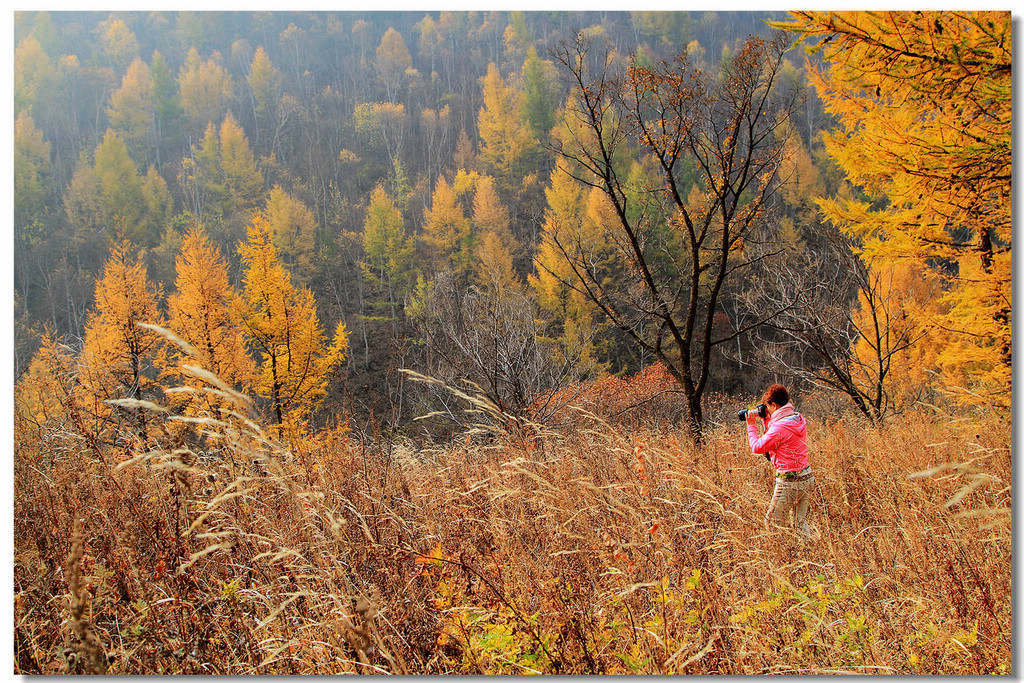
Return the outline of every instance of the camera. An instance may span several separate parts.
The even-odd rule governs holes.
[[[756,414],[764,420],[767,416],[767,406],[764,404],[758,404],[755,409],[749,409],[752,410],[756,410]],[[748,412],[751,412],[747,409],[743,409],[738,412],[738,419],[741,421],[745,421],[747,418]]]

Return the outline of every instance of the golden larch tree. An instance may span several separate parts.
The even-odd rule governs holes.
[[[227,384],[242,391],[248,391],[254,370],[254,364],[246,349],[242,328],[237,319],[235,302],[237,295],[229,284],[226,260],[199,227],[193,227],[186,234],[176,261],[176,292],[168,297],[169,329],[192,346],[192,354],[174,346],[169,353],[165,372],[195,391],[181,394],[184,414],[197,415],[208,411],[217,415],[221,409],[233,407],[225,398],[203,392],[204,384],[182,370],[184,364],[196,365],[213,373]]]
[[[557,75],[553,62],[539,58],[535,45],[531,44],[528,49],[521,70],[524,91],[523,100],[523,116],[538,141],[545,140],[552,129],[556,124],[557,94]]]
[[[174,202],[167,183],[152,164],[148,169],[141,188],[141,193],[145,209],[152,231],[158,234],[161,229],[166,230],[171,223],[174,210]]]
[[[220,177],[224,184],[226,193],[234,210],[246,210],[256,206],[263,191],[263,178],[245,134],[241,127],[229,112],[224,118],[219,131],[219,157]]]
[[[430,207],[426,210],[422,238],[429,264],[436,268],[451,265],[458,273],[468,273],[472,267],[473,246],[471,224],[457,200],[457,196],[453,188],[443,177],[439,177],[435,186]]]
[[[14,56],[14,105],[16,114],[25,111],[32,113],[32,106],[41,90],[49,86],[54,76],[54,69],[47,54],[37,39],[30,34],[18,44]]]
[[[213,59],[202,61],[196,48],[191,47],[179,72],[178,80],[181,102],[184,112],[195,130],[201,130],[209,123],[221,119],[228,107],[234,88],[231,77],[227,70]]]
[[[477,236],[475,268],[475,279],[479,284],[499,289],[506,287],[517,290],[521,288],[521,282],[514,269],[514,260],[519,251],[519,245],[510,229],[508,211],[499,199],[493,178],[486,176],[481,176],[476,183],[476,189],[473,202],[472,227]]]
[[[482,82],[483,105],[478,113],[478,126],[481,142],[479,157],[485,169],[496,178],[501,189],[510,193],[516,190],[530,163],[539,150],[538,142],[529,125],[524,119],[522,105],[522,96],[516,88],[506,83],[495,64],[491,63]]]
[[[80,358],[80,383],[78,387],[81,405],[102,421],[114,416],[114,409],[104,401],[126,398],[142,401],[151,398],[155,388],[155,362],[162,345],[160,337],[141,327],[139,323],[162,325],[163,321],[159,310],[160,292],[149,283],[143,261],[131,258],[129,243],[123,242],[114,248],[95,287],[95,306],[86,323],[84,340]],[[128,413],[141,438],[146,438],[146,415],[144,411],[129,408]]]
[[[30,115],[23,111],[15,120],[13,146],[13,196],[15,228],[19,233],[34,219],[39,217],[50,208],[55,189],[51,159],[51,144],[45,140],[42,133],[35,125]]]
[[[406,72],[412,65],[411,56],[402,36],[399,32],[390,26],[383,36],[380,43],[376,49],[376,65],[380,81],[384,84],[389,102],[394,102],[398,93],[398,89]]]
[[[599,312],[592,302],[572,285],[573,279],[572,267],[563,254],[563,249],[559,244],[566,245],[580,241],[596,247],[592,221],[588,217],[588,206],[598,199],[588,199],[581,185],[566,172],[567,163],[560,158],[551,174],[550,185],[546,190],[548,206],[545,212],[540,241],[534,260],[536,273],[528,276],[528,282],[545,324],[545,334],[556,341],[563,359],[579,357],[578,369],[584,372],[591,371],[597,367],[597,349],[594,338],[601,326]]]
[[[134,33],[122,19],[111,17],[98,25],[94,30],[103,53],[103,57],[118,71],[125,68],[139,53],[139,43]]]
[[[793,21],[779,25],[807,37],[819,37],[825,67],[808,66],[809,75],[829,112],[837,118],[840,128],[824,136],[827,149],[852,182],[862,188],[867,198],[835,198],[820,202],[827,217],[862,244],[862,255],[872,267],[885,268],[898,259],[911,259],[932,269],[943,287],[941,311],[923,322],[942,333],[943,343],[937,361],[947,387],[962,401],[1008,406],[1010,401],[1011,377],[1011,23],[1010,12],[795,12]]]
[[[497,293],[519,292],[522,287],[522,282],[514,268],[513,257],[497,233],[488,232],[481,235],[476,250],[476,256],[474,272],[474,280],[482,289]]]
[[[138,156],[153,142],[154,111],[153,98],[153,84],[148,65],[140,58],[136,58],[129,66],[122,79],[121,87],[111,95],[107,111],[111,127],[122,135],[129,148]]]
[[[395,321],[404,296],[410,292],[414,282],[413,240],[406,235],[404,221],[401,212],[381,183],[371,193],[363,228],[363,246],[365,257],[360,266],[371,291],[368,298],[370,307],[384,313],[389,320]]]
[[[271,124],[271,116],[277,105],[281,89],[282,77],[279,71],[273,65],[262,45],[257,48],[252,60],[247,78],[251,94],[253,113],[256,126],[256,139],[259,143],[261,134],[267,130]]]
[[[320,325],[312,293],[306,287],[295,287],[288,272],[281,263],[265,216],[257,213],[248,227],[248,240],[238,248],[245,269],[243,290],[235,305],[235,310],[259,359],[254,382],[255,392],[269,402],[273,419],[283,435],[296,435],[304,429],[305,419],[322,402],[330,375],[344,358],[348,348],[348,336],[343,321],[338,321],[332,341],[327,339]]]
[[[149,247],[157,244],[162,226],[155,224],[152,215],[148,213],[143,191],[144,179],[140,174],[124,143],[113,130],[108,129],[94,153],[95,162],[92,166],[84,164],[77,169],[65,194],[64,203],[68,219],[78,235],[83,236],[89,233],[105,233],[116,241],[128,239],[135,245]]]
[[[514,256],[520,249],[518,241],[511,231],[509,212],[497,193],[494,179],[489,176],[481,176],[476,183],[473,204],[472,224],[475,230],[481,234],[494,233],[500,240],[506,249]]]
[[[858,334],[853,346],[850,379],[858,394],[853,401],[874,421],[891,411],[904,409],[922,399],[931,399],[929,388],[932,383],[929,374],[936,367],[939,351],[944,345],[940,335],[920,322],[931,318],[941,311],[942,302],[936,274],[914,260],[896,260],[883,263],[877,262],[864,273],[865,281],[858,289],[856,305],[849,319]]]
[[[313,213],[303,202],[284,191],[280,185],[275,185],[269,194],[265,209],[267,219],[273,242],[286,266],[294,274],[306,281],[311,275],[316,246],[317,221]]]
[[[784,201],[791,206],[802,211],[810,209],[811,213],[816,212],[813,199],[823,192],[823,184],[809,152],[791,122],[787,121],[775,134],[783,141],[783,156],[780,163],[779,174],[781,182],[780,192]]]
[[[451,187],[455,194],[457,199],[463,202],[475,193],[478,183],[483,176],[477,171],[460,167],[457,171],[451,183]]]
[[[34,426],[40,426],[49,421],[59,419],[66,414],[72,399],[71,393],[74,371],[74,357],[66,348],[59,344],[51,331],[43,335],[41,343],[24,375],[20,378],[15,389],[14,407],[16,420],[21,418]]]

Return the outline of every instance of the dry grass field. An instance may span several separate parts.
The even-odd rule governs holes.
[[[764,530],[762,518],[773,485],[764,458],[750,455],[741,424],[715,428],[698,451],[675,428],[581,419],[577,427],[520,439],[478,436],[435,451],[385,439],[357,440],[342,428],[327,429],[287,446],[268,439],[261,426],[238,415],[219,421],[149,420],[151,439],[144,450],[125,434],[98,435],[76,411],[42,425],[16,417],[15,490],[15,673],[249,674],[360,673],[670,673],[691,674],[833,673],[970,674],[1009,673],[1011,657],[1010,427],[996,416],[952,417],[924,407],[877,428],[853,419],[809,420],[812,461],[819,487],[811,508],[816,538],[806,545],[785,532]]]

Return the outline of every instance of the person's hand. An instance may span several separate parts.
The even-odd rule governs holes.
[[[748,410],[746,417],[746,421],[748,425],[752,425],[756,426],[757,413],[756,410]]]

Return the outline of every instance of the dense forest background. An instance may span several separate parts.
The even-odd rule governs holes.
[[[126,240],[145,260],[149,278],[168,292],[174,289],[175,260],[188,227],[199,224],[226,257],[233,283],[240,281],[238,248],[253,210],[266,210],[279,248],[295,279],[311,289],[325,326],[344,320],[351,336],[351,351],[332,385],[328,403],[402,424],[416,415],[400,405],[401,366],[437,374],[423,330],[408,310],[416,289],[454,259],[453,252],[431,254],[431,238],[445,220],[440,204],[469,222],[472,233],[500,232],[521,289],[534,303],[533,316],[562,329],[566,313],[544,298],[542,285],[529,286],[546,217],[569,189],[552,174],[557,156],[551,149],[570,84],[550,58],[556,46],[580,33],[613,48],[616,59],[650,63],[686,52],[703,68],[715,70],[751,34],[767,35],[766,21],[780,13],[539,12],[343,13],[41,13],[16,15],[16,153],[19,164],[15,198],[16,377],[24,371],[46,328],[71,344],[83,334],[96,280],[113,244]],[[792,144],[799,150],[800,184],[778,215],[790,224],[808,222],[811,192],[834,190],[838,180],[821,149],[820,130],[829,123],[802,73],[803,56],[793,54],[781,75],[802,99],[792,118]],[[653,361],[606,324],[587,337],[583,372],[635,373]],[[716,351],[711,390],[735,392],[754,389],[766,376],[743,362],[751,340],[744,334],[730,350],[732,361]],[[384,202],[401,213],[398,234],[372,221]],[[575,199],[600,222],[598,197]]]
[[[786,15],[745,12],[113,13],[18,13],[15,30],[15,374],[20,377],[42,342],[88,348],[88,329],[120,324],[99,300],[105,263],[141,260],[144,272],[132,302],[152,297],[152,310],[127,314],[126,320],[184,325],[181,302],[210,295],[184,293],[180,259],[203,252],[226,258],[197,280],[226,267],[221,310],[233,309],[226,326],[243,326],[247,352],[298,355],[284,319],[254,329],[257,292],[253,227],[258,224],[280,281],[302,299],[311,335],[303,373],[283,379],[261,360],[266,387],[251,386],[283,420],[282,385],[304,414],[367,416],[393,430],[428,412],[458,425],[453,399],[435,384],[409,383],[406,371],[475,390],[501,414],[547,419],[565,402],[558,392],[604,376],[626,377],[660,364],[665,370],[661,389],[679,394],[679,412],[699,431],[709,396],[751,394],[770,380],[832,392],[873,420],[920,400],[935,401],[937,385],[960,402],[1005,404],[1010,365],[1006,214],[1008,123],[1005,47],[996,22],[967,17],[963,36],[920,14],[889,18],[896,30],[937,43],[937,64],[962,45],[982,59],[923,73],[931,81],[915,95],[915,80],[881,63],[860,69],[881,79],[873,88],[837,71],[831,81],[867,94],[862,103],[820,80],[809,87],[821,57],[768,25]],[[141,383],[166,367],[155,348],[126,350],[131,377],[105,393],[143,395]],[[934,94],[963,99],[958,108],[930,111]],[[879,97],[891,111],[863,124],[875,105]],[[230,302],[243,288],[248,314]],[[237,367],[237,384],[248,388],[248,369]],[[993,72],[974,73],[994,52]],[[953,148],[940,136],[953,134],[967,141]],[[328,355],[322,329],[336,332]],[[865,156],[866,143],[886,153]]]

